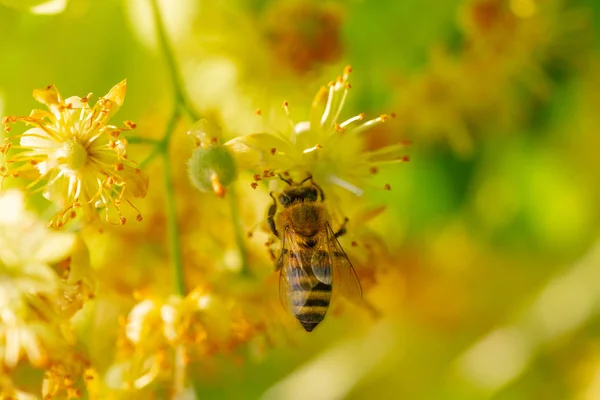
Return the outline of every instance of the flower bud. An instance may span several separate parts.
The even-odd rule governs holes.
[[[203,192],[208,192],[212,191],[216,194],[221,197],[225,194],[225,188],[235,180],[237,175],[235,159],[227,147],[217,144],[207,147],[199,147],[195,149],[188,163],[188,171],[189,177],[194,186]]]

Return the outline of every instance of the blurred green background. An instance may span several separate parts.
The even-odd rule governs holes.
[[[391,183],[392,192],[371,191],[365,203],[387,205],[386,217],[376,219],[370,226],[386,241],[387,253],[371,260],[374,265],[360,273],[367,298],[382,314],[375,320],[359,309],[341,319],[331,317],[315,332],[261,351],[250,345],[234,360],[212,356],[211,367],[201,366],[195,373],[200,398],[331,399],[401,398],[410,399],[600,399],[600,254],[598,214],[600,166],[600,2],[596,0],[395,0],[367,1],[164,0],[161,4],[168,32],[190,97],[202,114],[216,117],[230,136],[255,132],[252,114],[255,108],[273,109],[289,98],[298,115],[304,115],[316,90],[348,64],[353,65],[352,91],[346,113],[396,112],[396,120],[368,136],[368,147],[410,139],[410,163],[383,169],[374,179],[375,186]],[[128,78],[128,95],[118,117],[137,121],[139,136],[159,137],[170,111],[172,95],[165,62],[156,44],[151,16],[146,0],[69,0],[64,11],[54,15],[38,15],[0,3],[0,115],[22,115],[36,106],[30,92],[54,82],[65,95],[103,94],[118,81]],[[145,147],[131,152],[146,155]]]

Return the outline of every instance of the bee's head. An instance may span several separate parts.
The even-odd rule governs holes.
[[[287,207],[293,204],[301,202],[316,202],[318,199],[318,193],[317,189],[313,186],[299,186],[297,187],[293,187],[286,190],[281,194],[279,196],[279,202],[283,207]]]

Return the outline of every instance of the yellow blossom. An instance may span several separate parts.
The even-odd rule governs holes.
[[[32,127],[23,133],[7,138],[4,146],[0,147],[1,152],[7,153],[6,166],[0,168],[0,179],[7,176],[24,178],[32,181],[25,188],[30,192],[42,191],[46,198],[62,208],[51,222],[52,227],[60,227],[76,216],[77,210],[81,210],[88,221],[98,221],[97,208],[104,209],[106,222],[112,222],[122,224],[126,222],[119,205],[124,201],[131,205],[130,197],[145,197],[149,181],[135,162],[127,158],[127,141],[119,136],[122,131],[132,129],[136,125],[127,120],[124,127],[109,125],[109,120],[123,104],[126,90],[126,80],[113,87],[105,97],[101,97],[92,108],[89,104],[90,95],[82,98],[74,96],[64,100],[55,86],[34,90],[33,95],[37,101],[47,106],[49,110],[33,110],[29,116],[11,116],[3,118],[6,132],[11,130],[10,124],[21,122]],[[18,151],[9,153],[10,148]],[[139,213],[137,219],[142,220]]]
[[[84,284],[91,287],[93,283],[86,270],[89,266],[86,254],[75,234],[50,230],[37,221],[35,217],[24,209],[24,193],[13,189],[0,194],[0,370],[8,372],[7,379],[0,381],[0,396],[21,390],[18,370],[25,368],[50,371],[62,371],[63,375],[74,376],[81,372],[86,363],[85,358],[76,347],[76,338],[70,328],[68,319],[75,311],[63,312],[70,297],[81,298],[70,282],[77,281],[80,288]],[[62,277],[57,274],[56,266],[70,257],[74,261],[74,276],[69,272]],[[65,379],[53,380],[47,377],[46,382],[52,386],[52,394],[65,390],[77,391],[67,385]],[[81,301],[75,309],[81,308]],[[43,386],[40,380],[38,390]]]
[[[288,126],[278,135],[267,133],[259,133],[235,138],[224,144],[231,148],[240,166],[258,170],[255,180],[272,177],[279,172],[295,174],[300,180],[310,172],[320,184],[325,185],[334,184],[357,195],[362,195],[364,179],[376,171],[378,165],[402,162],[409,160],[405,153],[406,141],[374,150],[365,150],[363,133],[395,116],[384,114],[366,121],[364,113],[341,120],[344,106],[351,87],[348,80],[351,69],[348,65],[344,70],[343,74],[318,92],[313,102],[310,117],[307,121],[296,122],[292,119],[287,101],[283,103],[283,108],[288,118]]]

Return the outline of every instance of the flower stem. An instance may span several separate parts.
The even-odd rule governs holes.
[[[156,142],[156,145],[152,152],[142,161],[140,165],[142,168],[146,167],[149,163],[153,159],[160,154],[167,153],[168,148],[171,137],[175,129],[177,123],[180,116],[179,110],[176,108],[173,112],[168,122],[164,132],[163,136],[160,140]]]
[[[175,103],[183,109],[185,113],[189,115],[191,119],[196,120],[200,119],[199,114],[193,109],[184,89],[183,83],[173,51],[168,40],[166,32],[158,4],[158,0],[150,0],[152,7],[157,35],[158,42],[161,49],[166,60],[171,82],[173,87],[175,98]]]
[[[236,242],[238,249],[241,262],[241,274],[244,275],[250,276],[251,273],[248,267],[247,256],[247,252],[245,244],[245,234],[240,223],[241,219],[240,218],[238,206],[238,199],[234,183],[228,189],[227,195],[229,199],[230,205],[231,216]]]
[[[157,145],[159,142],[159,140],[137,136],[127,136],[126,139],[129,144],[140,144]]]
[[[178,223],[177,211],[171,165],[171,159],[167,149],[162,153],[163,161],[166,204],[167,230],[169,244],[174,272],[175,287],[177,295],[185,296],[187,293],[185,282],[183,259],[182,254]]]
[[[165,200],[168,240],[170,248],[172,265],[174,274],[175,290],[178,295],[183,296],[187,294],[185,279],[182,249],[178,224],[177,209],[169,148],[171,138],[182,112],[194,120],[199,119],[199,115],[192,108],[184,90],[179,70],[167,37],[157,0],[150,0],[153,12],[158,42],[165,57],[174,93],[174,109],[168,122],[163,136],[150,155],[142,162],[142,166],[147,165],[156,155],[161,154],[163,159],[164,182],[165,188]],[[196,396],[198,392],[195,380],[190,379],[191,385]]]

